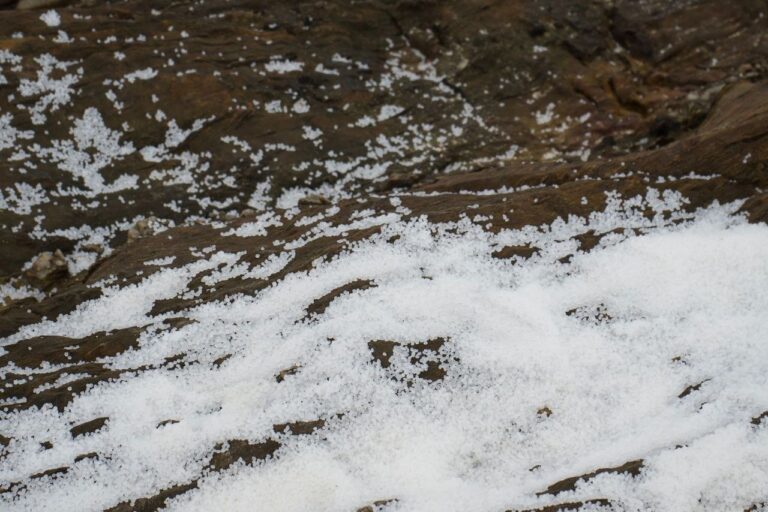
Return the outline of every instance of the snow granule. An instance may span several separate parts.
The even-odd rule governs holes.
[[[633,210],[643,202],[660,212],[683,202],[676,194],[651,195],[622,206],[609,197],[608,210],[579,219],[491,234],[468,221],[436,225],[421,219],[405,221],[390,217],[379,235],[308,271],[289,275],[255,295],[201,305],[184,313],[195,322],[175,330],[156,328],[164,317],[149,317],[153,301],[177,296],[195,276],[208,271],[206,285],[238,276],[268,276],[291,260],[288,250],[248,272],[239,255],[209,250],[200,252],[201,259],[177,268],[160,268],[140,284],[105,289],[104,295],[57,319],[26,327],[14,339],[53,334],[77,337],[129,326],[146,326],[137,348],[103,360],[112,369],[147,368],[95,386],[77,397],[64,411],[30,409],[3,417],[1,433],[14,439],[0,463],[0,483],[26,481],[20,490],[0,495],[0,508],[42,511],[100,510],[196,480],[198,488],[165,502],[168,510],[350,511],[380,500],[395,500],[382,508],[389,511],[490,511],[533,508],[600,497],[610,500],[615,510],[741,510],[768,497],[768,427],[749,421],[768,408],[768,225],[750,225],[730,214],[740,205],[714,206],[681,225],[651,229],[651,220]],[[272,458],[218,472],[204,471],[216,445],[234,439],[281,443]],[[605,473],[555,497],[538,494],[556,481],[641,459],[644,467],[639,476]],[[571,236],[589,228],[605,234],[619,226],[652,230],[643,236],[613,234],[588,254],[575,250]],[[376,286],[339,296],[320,314],[307,318],[305,309],[317,299],[354,280],[369,280]],[[502,245],[538,246],[540,254],[526,261],[497,260],[490,255]],[[324,419],[322,430],[309,435],[280,434],[273,425]],[[73,440],[68,428],[96,417],[109,417],[105,429]],[[267,216],[241,228],[227,235],[259,235],[274,222]],[[371,343],[390,342],[387,367],[374,358]],[[29,479],[29,475],[64,465],[71,469],[54,477]],[[420,377],[430,365],[442,368],[442,379],[430,381]],[[350,229],[321,222],[316,236]],[[179,353],[188,364],[168,369],[162,362]],[[94,451],[105,456],[74,463],[76,455]],[[432,339],[441,342],[415,358],[416,349]],[[576,251],[569,264],[559,262],[564,253]],[[287,369],[295,369],[280,382],[274,377]],[[54,447],[41,452],[39,443],[50,440]]]
[[[48,10],[41,15],[39,19],[43,21],[47,26],[52,27],[56,27],[60,26],[61,22],[60,15],[54,10]]]

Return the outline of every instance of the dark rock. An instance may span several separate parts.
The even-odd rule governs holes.
[[[74,461],[75,463],[79,462],[83,460],[94,459],[98,459],[99,455],[95,452],[90,452],[88,453],[82,454],[75,457]]]
[[[270,439],[260,443],[253,443],[243,440],[231,440],[225,445],[216,446],[214,453],[209,462],[209,467],[215,471],[221,471],[226,469],[238,461],[242,460],[245,464],[249,464],[256,460],[263,460],[275,453],[280,446],[278,442]]]
[[[500,259],[508,259],[514,257],[525,259],[529,258],[538,253],[538,249],[534,247],[524,246],[507,246],[493,253],[492,252],[492,257]]]
[[[643,468],[644,460],[634,460],[616,467],[608,468],[601,468],[587,474],[568,478],[557,482],[551,485],[544,491],[536,494],[539,496],[547,494],[555,495],[567,491],[575,490],[576,486],[579,481],[587,481],[603,473],[628,474],[632,476],[638,476]]]
[[[58,467],[60,468],[55,468],[44,471],[40,473],[34,474],[30,476],[30,479],[36,479],[53,476],[65,474],[69,471],[69,467]]]
[[[178,485],[164,490],[151,497],[137,499],[129,502],[124,502],[108,509],[104,512],[154,512],[163,508],[167,500],[180,495],[197,488],[197,481],[189,483]]]
[[[101,429],[105,426],[109,418],[107,417],[100,417],[76,426],[70,429],[70,432],[73,438],[76,438],[83,435],[99,431]]]
[[[599,498],[601,499],[594,499],[582,501],[569,502],[546,506],[534,509],[507,511],[508,512],[554,512],[577,511],[587,506],[594,506],[607,507],[611,506],[610,500]]]
[[[428,381],[436,381],[441,380],[446,376],[446,371],[441,365],[443,355],[441,350],[446,343],[446,340],[442,338],[436,338],[426,342],[413,344],[405,344],[397,342],[382,340],[375,340],[368,342],[368,346],[373,356],[373,360],[378,362],[383,369],[388,369],[391,365],[391,358],[394,352],[395,348],[400,347],[408,352],[410,356],[410,364],[415,365],[422,363],[426,364],[426,369],[419,372],[417,376],[422,379]]]
[[[386,499],[374,501],[371,505],[367,505],[356,510],[356,512],[375,512],[388,505],[394,503],[398,501],[397,499]]]
[[[275,378],[278,383],[283,382],[287,376],[293,375],[297,373],[301,367],[296,365],[280,371]]]
[[[313,194],[300,198],[297,203],[301,206],[319,206],[328,205],[332,203],[326,198],[322,196]]]
[[[336,288],[322,297],[317,299],[308,306],[306,318],[323,314],[329,305],[337,298],[345,294],[355,291],[365,290],[377,286],[371,280],[361,280],[359,279]]]
[[[692,393],[699,390],[703,384],[711,380],[712,379],[706,379],[698,383],[688,386],[678,395],[678,399],[683,399]]]
[[[0,151],[0,191],[4,205],[0,212],[0,283],[37,288],[40,296],[11,299],[0,310],[0,337],[12,336],[25,326],[64,315],[102,295],[105,285],[135,285],[159,269],[146,262],[172,257],[171,269],[192,263],[201,247],[241,254],[241,262],[254,267],[281,253],[282,244],[298,243],[292,261],[271,276],[209,280],[219,268],[198,273],[180,294],[153,303],[150,323],[82,337],[36,336],[4,344],[1,358],[3,415],[39,406],[63,410],[90,387],[148,370],[174,371],[199,363],[189,351],[169,355],[159,364],[117,370],[101,361],[136,348],[145,329],[184,329],[188,307],[257,294],[294,273],[305,272],[383,231],[380,226],[351,227],[337,236],[310,237],[313,227],[306,219],[333,209],[331,221],[344,225],[367,209],[381,215],[404,210],[403,218],[450,222],[477,215],[489,231],[536,226],[602,209],[609,191],[633,198],[652,187],[685,195],[688,210],[740,199],[750,222],[768,222],[768,48],[762,35],[768,30],[768,7],[756,0],[663,2],[552,0],[478,3],[459,0],[382,2],[378,0],[299,2],[209,0],[195,4],[134,0],[116,2],[53,0],[0,0],[0,48],[24,58],[17,68],[2,67],[0,112],[12,114],[13,127],[31,135]],[[437,338],[417,343],[373,340],[367,344],[372,364],[388,378],[399,380],[397,364],[411,365],[409,386],[445,381],[452,355],[450,339]],[[84,147],[79,159],[101,165],[95,173],[109,186],[125,175],[135,177],[135,184],[112,193],[66,169],[66,164],[39,150],[72,142],[75,123],[91,121],[97,130],[133,147],[106,162],[96,147]],[[57,71],[72,74],[77,85],[70,101],[45,111],[41,125],[29,113],[42,94],[21,95],[19,84],[44,72],[34,58],[44,54],[78,65]],[[201,475],[278,456],[279,441],[233,440],[206,448]],[[160,510],[169,499],[197,488],[198,478],[113,506],[112,512]],[[558,495],[602,473],[640,474],[642,459],[553,483],[540,495]],[[321,316],[338,296],[376,285],[362,278],[332,290],[308,305],[305,320]],[[575,306],[565,314],[579,321],[602,324],[615,319],[604,303]],[[71,43],[53,43],[59,31],[24,9],[58,7]],[[223,236],[266,213],[285,216],[256,237]],[[326,419],[274,424],[276,435],[317,435]],[[296,72],[259,73],[279,47],[280,54],[304,65]],[[540,249],[525,245],[502,247],[491,256],[512,261],[533,257]],[[606,498],[546,505],[537,511],[575,510],[589,506],[612,506]],[[580,251],[594,250],[608,233],[589,231],[574,236]],[[410,79],[393,79],[388,90],[371,86],[388,76],[394,54]],[[71,428],[73,438],[105,428],[108,418],[97,418]],[[300,360],[274,375],[278,384],[301,371]],[[17,205],[12,198],[31,189],[44,198]],[[134,46],[123,42],[139,34],[166,34]],[[156,76],[127,82],[127,73],[150,68]],[[55,467],[33,476],[53,480],[68,468]],[[678,395],[682,400],[699,390],[705,380],[687,387]],[[186,134],[174,147],[170,121]],[[359,509],[368,512],[395,502],[383,499]],[[213,367],[223,367],[234,354],[217,354]],[[536,411],[542,422],[554,412],[545,405]],[[757,429],[765,424],[767,412],[750,419]],[[69,276],[71,262],[91,267]],[[10,158],[12,150],[30,154],[25,161]],[[93,452],[76,456],[75,463],[100,456]],[[151,157],[168,140],[167,156]],[[0,436],[5,452],[16,443]],[[351,61],[331,64],[336,53]],[[264,33],[258,40],[251,37],[254,26]],[[176,52],[184,31],[184,53]],[[158,429],[178,422],[167,418]],[[706,171],[708,180],[690,175]]]
[[[296,435],[308,435],[319,429],[323,428],[325,425],[325,421],[321,419],[311,421],[300,421],[289,423],[274,425],[273,429],[276,433]]]
[[[35,281],[42,284],[44,288],[50,283],[63,278],[68,274],[67,263],[61,251],[58,250],[53,253],[49,252],[45,252],[39,255],[34,261],[29,269],[25,271],[26,276]]]
[[[766,411],[762,413],[751,419],[751,424],[757,426],[761,424],[764,419],[768,418],[768,411]]]

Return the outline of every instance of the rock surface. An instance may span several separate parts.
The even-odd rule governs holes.
[[[565,266],[572,257],[629,237],[685,222],[714,203],[730,204],[751,223],[768,223],[768,6],[759,0],[613,1],[567,0],[474,1],[224,1],[162,3],[152,1],[0,1],[0,259],[0,344],[3,462],[1,498],[22,508],[41,480],[53,485],[97,460],[115,455],[99,450],[98,435],[112,428],[110,417],[77,407],[78,397],[135,375],[185,371],[189,366],[236,364],[238,353],[223,351],[210,361],[194,359],[183,348],[145,358],[124,356],[144,351],[153,332],[183,333],[198,320],[191,310],[260,294],[354,250],[359,244],[386,233],[391,223],[473,224],[492,235],[610,209],[613,198],[646,198],[635,206],[638,219],[604,232],[587,225],[566,237],[572,248],[557,256]],[[201,440],[198,460],[170,482],[153,481],[142,495],[116,491],[92,510],[158,510],[234,465],[277,459],[286,437],[316,438],[350,412],[326,409],[313,418],[297,417],[268,426],[269,438]],[[426,336],[415,343],[373,338],[366,344],[370,366],[415,388],[441,381],[457,356],[448,338]],[[519,502],[518,510],[592,510],[617,506],[617,496],[552,497],[604,472],[639,476],[644,463],[637,458],[627,471],[617,459],[538,484],[539,502]],[[93,331],[56,327],[56,318],[74,318],[97,300],[141,284],[179,268],[179,289],[147,297],[146,315],[127,310],[113,323],[82,319]],[[70,419],[71,436],[91,448],[71,460],[35,454],[19,439],[16,419],[32,410],[56,411]],[[376,290],[377,281],[361,276],[314,296],[295,322],[313,323],[346,297]],[[539,246],[500,244],[492,255],[515,265],[541,256]],[[603,326],[613,319],[605,304],[567,315]],[[398,510],[398,496],[383,495],[359,502],[358,510]],[[404,351],[403,361],[420,379],[403,379],[389,358]],[[271,377],[279,386],[301,371],[301,365],[286,365]],[[682,197],[675,212],[658,213],[657,201]],[[168,417],[157,423],[157,429],[172,429],[182,420]],[[547,420],[558,416],[557,408],[542,404]],[[212,253],[238,256],[214,260]]]

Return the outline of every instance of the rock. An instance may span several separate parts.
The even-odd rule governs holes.
[[[25,271],[25,275],[31,279],[39,283],[46,284],[63,278],[68,275],[68,267],[66,259],[59,249],[54,252],[45,252],[39,255],[33,262],[30,268]]]
[[[36,9],[40,9],[52,7],[58,7],[66,4],[68,0],[18,0],[15,8],[22,10]],[[12,3],[16,0],[12,0],[7,3]]]
[[[134,226],[129,229],[127,233],[127,241],[130,242],[152,235],[155,231],[154,225],[157,220],[153,217],[148,217],[150,218],[140,220],[135,223]]]
[[[87,252],[98,254],[102,254],[104,252],[104,248],[102,245],[98,244],[86,244],[82,246],[82,250],[86,251]]]
[[[527,0],[516,6],[495,3],[479,11],[465,1],[384,3],[367,0],[351,12],[345,0],[308,3],[294,10],[261,0],[249,0],[241,10],[221,0],[208,0],[192,9],[173,3],[156,10],[152,1],[130,0],[125,3],[55,1],[63,20],[61,27],[48,27],[26,7],[50,8],[50,0],[21,0],[18,10],[2,11],[0,46],[22,59],[18,66],[4,66],[0,111],[12,114],[18,149],[27,153],[25,160],[9,160],[10,149],[4,149],[0,163],[0,189],[37,190],[35,204],[0,211],[0,244],[16,248],[0,260],[0,278],[16,274],[34,255],[58,249],[66,254],[93,229],[105,230],[105,246],[119,244],[124,219],[155,217],[176,223],[213,218],[223,212],[268,206],[299,188],[304,196],[350,195],[414,187],[448,175],[528,162],[593,161],[664,146],[691,135],[708,115],[722,91],[740,80],[757,83],[768,76],[764,47],[752,37],[768,29],[764,7],[751,0],[685,3],[674,9],[666,4],[655,13],[644,4]],[[90,127],[122,148],[114,154],[101,151],[109,146],[81,138],[84,153],[95,163],[90,179],[66,170],[66,161],[45,157],[53,141],[73,142],[75,125]],[[45,71],[34,59],[46,53],[58,62],[78,62],[59,70],[71,86],[49,109],[41,92],[22,97],[20,83]],[[267,65],[277,39],[283,53],[304,66],[294,72]],[[280,18],[279,26],[255,40],[249,33],[260,19]],[[251,73],[240,72],[239,58],[255,64]],[[174,26],[173,37],[146,37]],[[305,198],[302,205],[325,205],[324,199]],[[209,57],[211,44],[222,45],[217,59]],[[183,44],[171,65],[159,55],[174,53]],[[50,193],[58,186],[71,192],[54,198]],[[16,107],[20,96],[36,109]],[[333,61],[335,55],[354,57],[347,63]],[[60,29],[67,34],[67,43],[56,42]],[[58,235],[68,231],[76,240]],[[431,68],[442,78],[434,81]]]
[[[199,367],[221,375],[240,363],[244,351],[281,344],[292,329],[319,324],[329,328],[280,360],[268,351],[253,372],[266,372],[269,387],[284,392],[307,378],[314,349],[339,346],[330,313],[352,293],[378,294],[374,281],[356,272],[318,288],[300,304],[276,303],[274,315],[290,315],[291,327],[269,339],[219,339],[197,352],[189,339],[191,308],[199,318],[226,312],[231,301],[255,299],[376,237],[388,237],[393,251],[402,250],[400,236],[387,232],[386,219],[397,216],[404,222],[465,223],[492,233],[541,226],[602,211],[610,197],[644,197],[651,190],[685,197],[681,212],[737,201],[750,222],[768,222],[768,45],[768,7],[754,0],[670,2],[555,0],[480,3],[461,0],[382,2],[378,0],[298,2],[208,0],[192,4],[136,0],[113,2],[50,0],[0,1],[0,224],[0,280],[47,291],[14,300],[0,309],[2,415],[61,414],[76,443],[87,443],[86,433],[112,434],[105,416],[76,425],[71,420],[80,398],[137,376],[173,378]],[[206,438],[184,480],[158,484],[142,496],[123,493],[111,503],[113,512],[162,509],[169,499],[198,489],[198,481],[241,464],[269,464],[281,457],[281,442],[321,443],[335,425],[335,409],[267,421],[264,436]],[[441,333],[377,339],[360,326],[360,348],[367,378],[396,387],[393,400],[424,389],[451,391],[456,379],[453,340]],[[61,331],[55,321],[112,292],[139,284],[166,269],[183,269],[184,277],[162,286],[114,324],[98,323],[84,335]],[[614,497],[556,497],[603,473],[637,476],[645,466],[640,459],[557,481],[539,493],[540,512],[611,506]],[[54,448],[45,432],[35,436],[28,471],[19,480],[49,479],[52,488],[77,474],[69,464],[105,463],[110,453],[90,451],[66,461],[38,457],[37,452]],[[556,241],[569,247],[555,256],[565,267],[623,236],[642,236],[645,229],[598,231],[587,229]],[[509,238],[477,258],[507,270],[538,263],[551,248]],[[611,327],[620,315],[596,297],[569,306],[562,321],[586,329]],[[145,429],[160,437],[189,425],[182,416],[163,410]],[[533,402],[534,423],[548,426],[561,420],[560,407]],[[767,414],[761,406],[748,414],[753,433],[765,427]],[[151,337],[160,331],[176,341],[148,355]],[[2,432],[2,449],[18,458],[23,443]],[[56,7],[63,23],[53,28],[40,19],[41,10]],[[690,402],[706,381],[692,381],[677,397]],[[384,509],[395,500],[365,501],[361,511]],[[637,217],[651,220],[658,214],[648,206],[637,207]],[[540,479],[550,468],[542,461],[529,476]],[[401,278],[434,279],[424,268]],[[679,355],[675,371],[694,365]],[[681,220],[661,216],[658,223],[672,226]],[[331,370],[318,387],[334,385]]]
[[[560,512],[584,510],[600,510],[604,507],[611,507],[611,501],[602,498],[580,501],[575,501],[565,502],[533,509],[509,511],[506,512]],[[601,507],[597,509],[593,507]]]
[[[314,194],[310,194],[298,200],[298,204],[301,206],[316,206],[329,205],[330,201],[326,198],[320,195]]]
[[[238,461],[242,461],[247,464],[251,463],[255,460],[263,460],[269,457],[280,447],[279,443],[273,440],[268,440],[258,443],[252,443],[248,441],[240,440],[233,440],[224,445],[217,447],[216,451],[211,458],[208,466],[215,471],[221,471],[225,470]]]
[[[382,500],[375,500],[372,504],[361,507],[355,512],[376,512],[380,510],[385,509],[387,505],[393,504],[397,502],[397,499],[386,499]]]
[[[593,478],[598,475],[605,473],[627,474],[633,476],[639,476],[644,464],[644,460],[633,460],[619,466],[610,468],[601,468],[587,474],[562,480],[551,485],[544,491],[536,494],[539,495],[550,494],[555,495],[564,492],[574,490],[578,482],[582,481],[585,482]]]
[[[296,365],[280,371],[275,378],[278,383],[283,382],[285,378],[291,375],[295,375],[300,369],[300,366]]]
[[[306,309],[306,318],[323,314],[327,308],[336,298],[348,293],[365,290],[377,286],[372,281],[359,279],[338,287],[321,297],[312,302]]]
[[[538,253],[538,248],[526,246],[507,246],[493,253],[492,256],[499,259],[507,259],[515,257],[525,259],[529,258]]]
[[[101,429],[106,425],[109,419],[108,417],[101,417],[89,421],[71,428],[70,432],[73,438],[76,438],[83,435],[99,431]]]

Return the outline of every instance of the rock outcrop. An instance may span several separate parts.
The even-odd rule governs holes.
[[[241,364],[249,343],[212,320],[227,303],[261,298],[354,252],[372,240],[395,247],[410,235],[390,228],[424,222],[458,234],[476,229],[495,237],[486,257],[496,265],[513,266],[548,258],[567,268],[573,258],[629,239],[687,223],[712,205],[724,205],[750,223],[768,223],[768,7],[759,0],[613,1],[564,0],[478,1],[206,1],[38,2],[0,2],[0,294],[0,383],[1,495],[10,506],[31,507],[42,486],[80,492],[69,484],[113,458],[123,465],[151,463],[123,456],[115,433],[145,428],[82,403],[140,376],[157,385],[203,368],[215,375]],[[86,509],[150,511],[177,504],[234,468],[292,458],[303,439],[321,439],[344,421],[356,422],[355,410],[333,410],[262,425],[232,425],[232,432],[195,438],[188,417],[157,417],[155,432],[176,430],[198,445],[198,457],[165,474],[155,473],[137,487],[115,485],[87,503]],[[370,338],[355,361],[406,395],[449,379],[466,356],[449,336],[414,334],[415,340]],[[559,473],[544,467],[545,480],[526,480],[509,506],[531,510],[612,509],[621,497],[570,493],[608,473],[625,480],[642,475],[644,453]],[[377,276],[362,275],[318,289],[277,332],[290,338],[292,325],[314,325],[350,298],[377,292]],[[555,239],[559,248],[539,247],[535,237],[504,235],[534,228],[554,233],[560,223],[615,209],[618,200],[628,201],[615,225],[582,222]],[[609,329],[613,318],[628,319],[603,304],[577,304],[563,317],[592,329]],[[298,356],[269,374],[269,386],[289,386],[308,362]],[[381,485],[382,495],[359,500],[360,511],[410,506]],[[297,346],[319,353],[340,342],[320,328]],[[559,421],[557,406],[542,403],[532,409],[531,422]],[[25,433],[26,418],[36,418],[49,432]],[[211,350],[199,349],[188,336],[210,336]],[[687,396],[670,395],[668,402],[692,400],[711,376]],[[265,347],[265,372],[280,361]],[[284,313],[279,307],[257,320],[265,324]],[[514,437],[529,435],[522,426],[511,426]],[[218,414],[217,404],[195,418]],[[744,429],[764,428],[746,419]],[[427,270],[413,279],[433,279]],[[127,302],[131,288],[142,294]],[[235,378],[221,381],[236,390]]]

